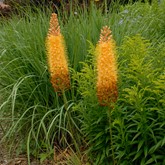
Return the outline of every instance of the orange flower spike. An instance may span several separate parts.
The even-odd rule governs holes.
[[[54,13],[53,13],[50,20],[50,26],[48,34],[46,41],[47,54],[47,58],[49,69],[50,74],[51,78],[51,82],[53,87],[56,92],[60,92],[62,91],[70,88],[70,82],[68,65],[66,55],[66,51],[64,39],[60,31],[60,27],[58,22],[57,15]]]
[[[115,54],[116,56],[115,47],[115,43],[112,37],[110,29],[106,26],[101,30],[100,39],[96,47],[97,61],[96,65],[97,67],[97,85],[96,83],[98,102],[99,100],[100,105],[107,106],[111,103],[116,101],[117,99],[118,94],[117,87],[117,66],[116,59]]]

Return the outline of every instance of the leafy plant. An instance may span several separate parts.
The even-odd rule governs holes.
[[[135,164],[146,164],[155,163],[160,164],[165,161],[162,154],[164,149],[164,135],[164,126],[163,122],[164,118],[164,114],[160,119],[160,114],[164,113],[164,109],[162,104],[159,104],[162,97],[164,101],[164,94],[160,91],[164,91],[164,87],[158,92],[160,86],[160,80],[159,76],[162,77],[163,69],[161,67],[161,74],[157,72],[160,68],[154,68],[154,62],[152,58],[154,56],[151,46],[148,41],[147,41],[138,35],[131,38],[126,38],[121,48],[120,54],[122,61],[120,68],[122,70],[121,75],[121,82],[125,82],[125,86],[121,86],[120,93],[121,91],[121,98],[119,102],[119,106],[122,111],[119,116],[114,122],[114,127],[118,134],[115,134],[115,139],[116,157],[119,161],[120,164],[130,164],[130,159]],[[158,98],[155,94],[155,89],[158,89],[157,91],[161,96]],[[157,132],[161,131],[161,133]]]

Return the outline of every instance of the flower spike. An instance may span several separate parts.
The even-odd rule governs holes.
[[[99,100],[100,105],[104,106],[108,106],[109,105],[117,100],[118,93],[117,88],[117,68],[115,47],[115,43],[113,39],[112,40],[111,30],[106,26],[102,28],[100,36],[100,39],[96,47],[97,61],[96,65],[97,69],[97,82],[96,86],[97,92],[98,102]]]
[[[64,38],[60,31],[60,27],[58,21],[57,16],[54,12],[51,16],[50,22],[50,26],[47,37],[46,41],[47,57],[48,64],[51,80],[52,86],[53,86],[55,91],[57,92],[61,92],[65,90],[70,88],[70,81],[69,72],[66,54],[66,49],[65,45]]]

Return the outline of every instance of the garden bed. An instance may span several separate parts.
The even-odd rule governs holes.
[[[165,2],[161,2],[161,6],[156,0],[153,4],[143,3],[138,2],[133,4],[123,5],[116,3],[107,10],[91,3],[88,9],[77,6],[75,11],[58,11],[58,15],[54,14],[47,8],[37,8],[34,10],[29,6],[10,18],[0,21],[0,93],[1,97],[0,114],[0,123],[7,122],[9,127],[4,126],[5,132],[3,136],[5,141],[1,145],[2,151],[0,151],[1,157],[0,162],[2,165],[17,164],[26,164],[28,162],[35,165],[40,162],[48,164],[53,160],[55,164],[70,164],[74,165],[91,164],[100,164],[106,165],[113,164],[126,165],[139,164],[143,165],[152,164],[156,164],[160,165],[165,164],[165,85],[164,87],[165,77]],[[9,153],[8,144],[13,147],[13,151]],[[68,80],[61,83],[57,82],[62,80]],[[6,114],[8,114],[8,123],[6,120]],[[18,143],[17,147],[12,145]]]

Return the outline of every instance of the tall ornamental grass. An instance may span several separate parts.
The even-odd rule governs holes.
[[[56,92],[51,83],[51,74],[47,57],[47,52],[45,43],[49,27],[49,22],[51,15],[51,11],[36,9],[34,12],[28,9],[18,16],[13,16],[6,20],[0,19],[0,111],[0,118],[1,126],[4,130],[4,136],[1,141],[6,140],[12,147],[15,142],[19,142],[18,152],[27,152],[30,165],[30,155],[38,157],[41,161],[47,158],[57,157],[58,153],[54,152],[54,147],[74,154],[68,162],[76,162],[83,163],[87,161],[92,164],[119,164],[128,165],[132,163],[137,165],[150,164],[165,164],[164,152],[165,140],[164,136],[165,132],[165,68],[164,29],[165,25],[163,19],[165,15],[165,3],[142,4],[137,2],[137,3],[124,6],[111,6],[108,13],[92,4],[87,8],[76,7],[69,12],[58,13],[58,19],[60,27],[60,32],[64,36],[69,64],[68,68],[70,79],[70,89],[63,94]],[[96,49],[101,29],[106,24],[112,31],[113,37],[116,42],[117,50],[116,56],[118,71],[118,79],[117,83],[118,93],[118,99],[113,105],[113,109],[110,114],[111,122],[107,113],[107,107],[99,105],[97,94]]]

